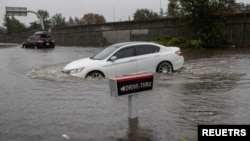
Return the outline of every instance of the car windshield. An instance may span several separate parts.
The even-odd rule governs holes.
[[[118,48],[115,46],[111,46],[109,47],[108,47],[104,49],[97,54],[92,57],[91,58],[91,59],[96,60],[102,60],[106,58],[113,52]]]
[[[46,34],[41,34],[41,36],[39,37],[44,38],[51,38],[51,36]]]

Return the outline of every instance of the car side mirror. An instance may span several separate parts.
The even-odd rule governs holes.
[[[118,60],[117,59],[117,57],[115,56],[113,56],[109,59],[112,61]]]

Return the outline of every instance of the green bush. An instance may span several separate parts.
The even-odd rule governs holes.
[[[185,42],[184,38],[180,37],[175,37],[171,39],[167,42],[168,47],[169,46],[180,46],[185,43]]]
[[[181,37],[172,37],[167,36],[163,37],[149,40],[160,44],[161,44],[165,46],[177,46],[183,48],[188,48],[192,46],[185,38]]]
[[[197,48],[201,47],[202,43],[202,41],[200,40],[190,40],[191,47],[193,47]]]

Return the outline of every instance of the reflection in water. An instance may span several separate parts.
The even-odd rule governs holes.
[[[128,123],[129,127],[128,130],[127,135],[126,137],[117,139],[117,141],[153,141],[157,140],[154,135],[156,134],[153,131],[146,127],[143,128],[139,126],[139,119],[137,118],[133,118],[135,119],[128,119]]]
[[[183,84],[183,93],[190,94],[200,94],[210,92],[227,91],[231,90],[241,75],[239,74],[231,74],[225,73],[227,74],[220,73],[214,74],[216,73],[210,73],[212,74],[197,75],[192,81],[186,80],[190,82],[188,83]]]

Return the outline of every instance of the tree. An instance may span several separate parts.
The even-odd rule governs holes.
[[[73,26],[81,24],[80,23],[80,21],[78,17],[76,17],[73,19],[70,15],[69,20],[67,23],[68,26]]]
[[[82,24],[101,24],[106,23],[106,20],[103,15],[96,14],[92,13],[87,13],[89,14],[85,14],[83,17],[83,18],[80,19],[79,23]]]
[[[250,13],[250,4],[238,3],[237,2],[236,6],[240,11],[242,13]]]
[[[51,23],[49,17],[50,17],[48,11],[44,10],[38,10],[37,12],[41,17],[43,21],[44,25],[45,28],[49,28]],[[38,23],[40,24],[40,20]]]
[[[5,26],[7,30],[7,34],[18,33],[22,32],[27,31],[27,29],[24,24],[19,21],[20,20],[15,19],[15,18],[14,16],[10,17],[12,18],[5,16],[3,25]]]
[[[145,9],[137,9],[133,16],[134,20],[135,21],[144,20],[148,20],[155,19],[159,18],[159,15],[155,12],[151,11],[153,10]]]
[[[80,23],[80,19],[77,17],[76,16],[74,20],[76,24],[79,24]]]
[[[69,20],[67,23],[68,26],[74,26],[78,24],[77,20],[76,22],[70,15]]]
[[[3,27],[0,26],[0,35],[3,35],[7,33],[7,30]]]
[[[45,10],[38,10],[36,13],[40,15],[42,20],[43,20],[43,23],[45,28],[49,28],[51,24],[51,22],[49,18],[49,13]],[[30,25],[29,29],[32,30],[39,30],[41,29],[41,25],[40,20],[36,20],[36,21],[30,23]],[[39,19],[38,15],[37,18]]]
[[[224,16],[234,12],[235,6],[235,0],[177,0],[179,1],[172,0],[172,2],[176,5],[172,7],[173,11],[177,11],[181,14],[179,15],[185,16],[189,28],[196,36],[201,44],[201,46],[208,48],[212,47],[216,47],[220,45],[224,42],[226,35],[226,34],[223,21],[224,21],[226,16]]]
[[[182,12],[180,10],[179,5],[180,7],[179,0],[169,0],[167,11],[167,17],[172,18],[181,17],[182,16]]]
[[[67,26],[67,24],[65,20],[65,17],[62,16],[62,14],[58,13],[53,16],[51,18],[52,25],[55,27],[62,27]]]
[[[236,8],[236,4],[235,0],[216,0],[213,2],[211,2],[211,6],[213,13],[213,14],[220,15],[222,18],[225,15],[231,14],[234,13],[234,12],[237,7]]]
[[[29,30],[32,30],[30,31],[35,30],[40,30],[41,28],[41,24],[37,22],[39,21],[33,21],[35,22],[31,22],[29,28]]]

